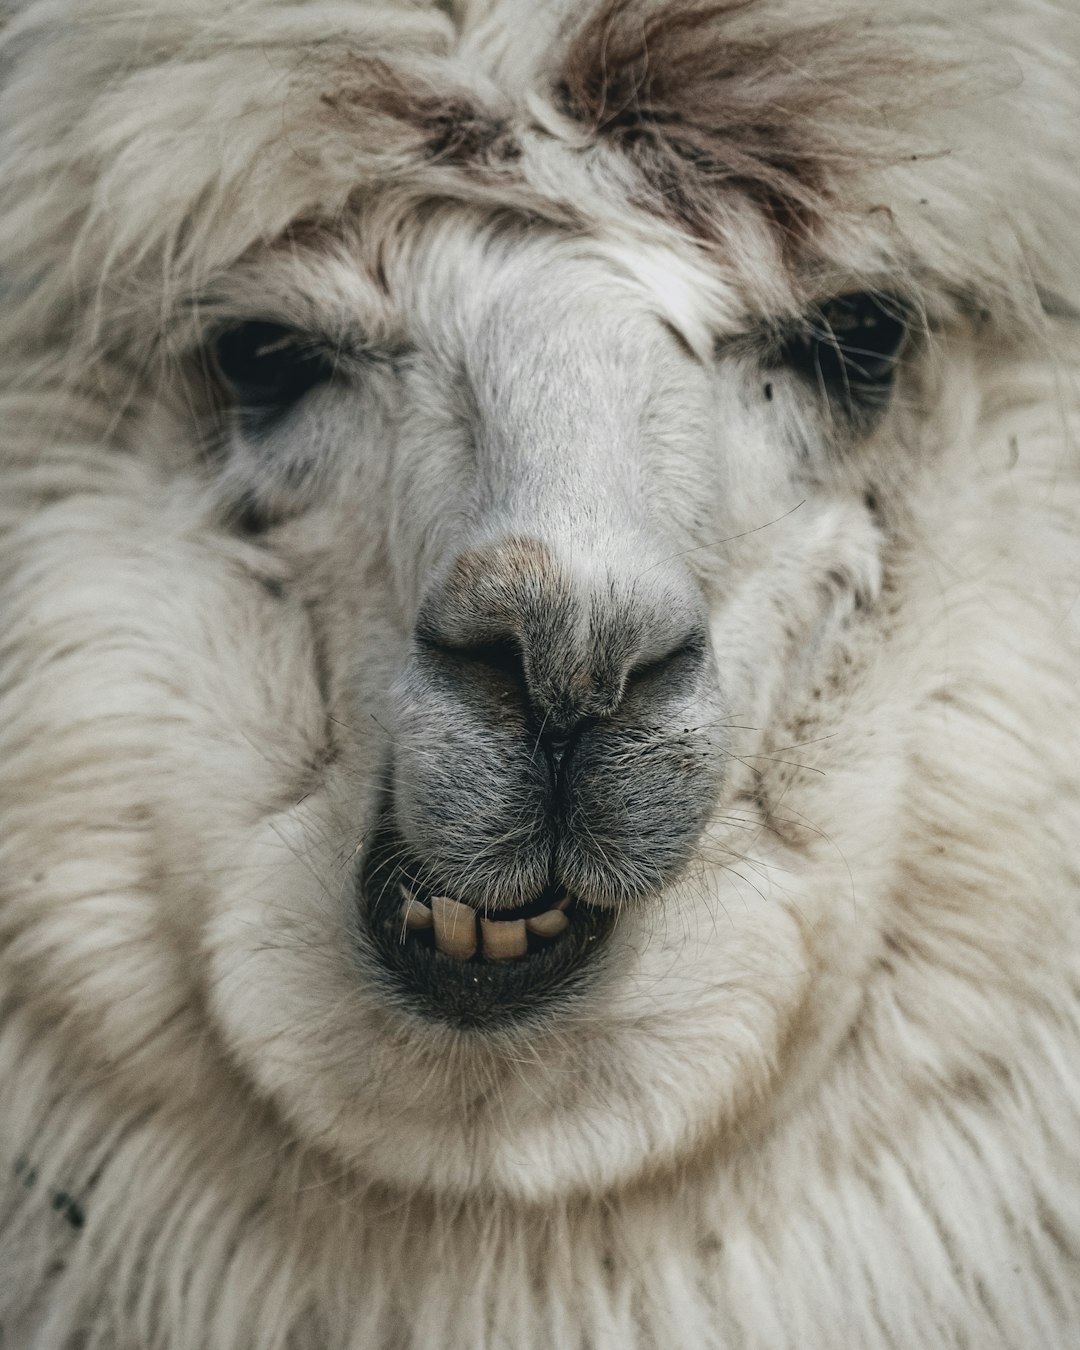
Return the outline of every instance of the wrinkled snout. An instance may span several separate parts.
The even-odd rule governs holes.
[[[718,760],[700,716],[715,682],[699,595],[688,576],[649,562],[644,549],[624,549],[625,564],[614,565],[591,550],[515,533],[460,552],[423,600],[409,666],[401,683],[393,810],[397,832],[428,887],[492,912],[529,905],[542,895],[565,892],[593,906],[609,906],[659,890],[690,856],[717,789]]]
[[[460,551],[423,599],[408,665],[399,683],[395,754],[387,819],[367,877],[386,959],[445,1014],[475,1022],[519,998],[552,988],[590,952],[622,904],[658,893],[691,857],[717,793],[722,756],[711,735],[716,716],[714,667],[696,590],[689,578],[628,549],[619,568],[583,547],[560,547],[533,534],[512,534]],[[447,960],[472,973],[467,979],[438,964]]]

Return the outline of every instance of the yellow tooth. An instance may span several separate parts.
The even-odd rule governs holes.
[[[431,928],[433,923],[433,917],[432,910],[425,904],[416,898],[403,884],[399,888],[403,898],[402,911],[402,918],[406,927],[410,930],[421,930]]]
[[[435,943],[439,950],[450,956],[464,960],[475,954],[477,943],[476,914],[470,907],[448,897],[439,896],[432,899],[432,909]]]
[[[537,936],[550,939],[559,936],[568,926],[569,920],[566,914],[556,907],[545,912],[531,917],[524,921],[527,930]]]
[[[571,902],[571,897],[566,895],[556,903],[557,904],[553,907],[555,911],[565,911],[568,909]]]
[[[508,960],[523,956],[527,953],[526,920],[501,921],[481,919],[480,924],[483,937],[483,950],[486,957],[492,960]]]

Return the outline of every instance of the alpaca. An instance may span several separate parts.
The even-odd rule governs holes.
[[[698,0],[183,0],[20,0],[4,7],[0,93],[0,274],[3,365],[0,488],[0,1344],[4,1350],[1029,1350],[1064,1350],[1080,1337],[1080,468],[1080,23],[1069,0]]]

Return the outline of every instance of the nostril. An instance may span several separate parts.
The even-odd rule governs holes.
[[[707,639],[703,630],[696,630],[658,657],[650,657],[632,666],[627,675],[627,685],[636,685],[646,683],[657,677],[675,678],[685,673],[696,672],[704,662],[707,645]]]
[[[475,643],[463,644],[445,640],[425,633],[420,640],[428,650],[465,668],[472,667],[497,676],[506,683],[520,689],[526,689],[526,678],[523,652],[518,641],[510,636]]]

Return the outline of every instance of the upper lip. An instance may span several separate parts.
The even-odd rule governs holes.
[[[469,895],[452,886],[442,885],[427,876],[426,869],[411,859],[403,857],[397,863],[396,881],[420,901],[429,905],[436,896],[449,896],[469,905],[481,916],[498,920],[511,920],[525,918],[541,913],[570,897],[565,887],[557,881],[552,881],[534,896],[519,904],[478,903]]]

